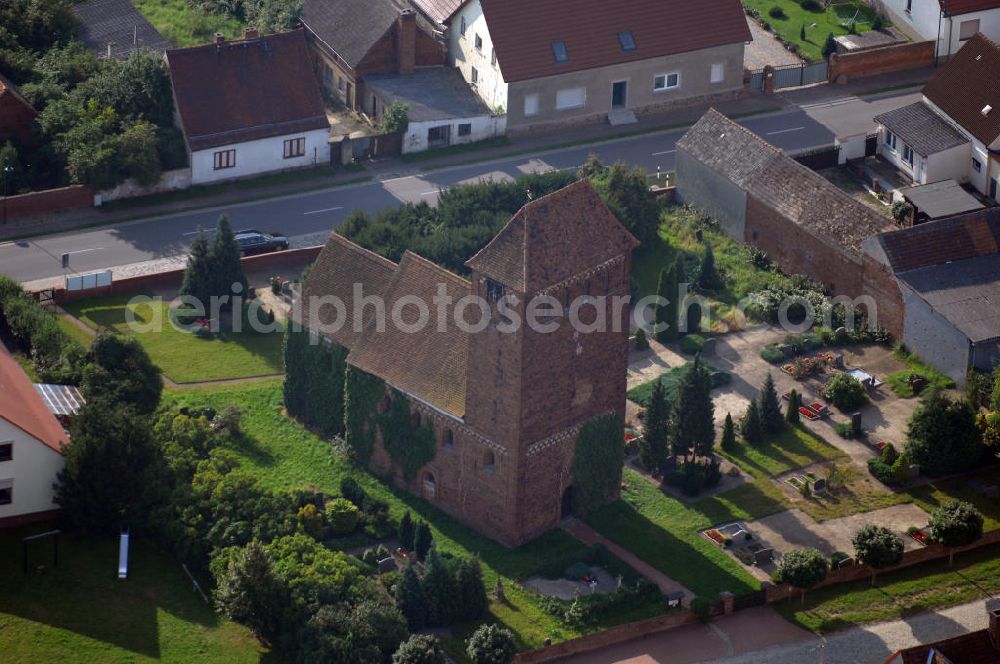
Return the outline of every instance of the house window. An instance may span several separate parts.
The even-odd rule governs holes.
[[[434,499],[436,495],[436,480],[433,474],[427,471],[424,476],[423,484],[424,492],[424,497],[428,499]]]
[[[12,503],[12,487],[9,486],[4,488],[0,488],[0,505],[6,505]]]
[[[658,75],[654,77],[654,91],[657,92],[675,89],[680,86],[680,74],[675,72],[671,73]]]
[[[556,110],[565,110],[584,107],[586,100],[586,89],[582,87],[559,90],[556,95]]]
[[[564,63],[568,61],[568,54],[565,42],[559,41],[557,42],[553,42],[551,46],[555,62],[560,63]]]
[[[622,51],[633,51],[637,48],[633,33],[629,31],[618,32],[618,38]]]
[[[338,90],[343,91],[344,91],[345,87],[345,81],[344,77],[339,77],[338,82]]]
[[[479,76],[477,68],[473,67],[471,69],[471,84],[474,88],[478,84],[478,80]]]
[[[974,158],[972,160],[972,166],[974,170],[978,173],[982,171],[982,164],[978,159]]]
[[[454,438],[453,433],[451,429],[445,429],[442,439],[442,447],[446,450],[452,450],[454,447]]]
[[[973,19],[975,20],[962,21],[960,24],[960,33],[959,38],[961,42],[969,39],[980,31],[980,19]]]
[[[328,83],[332,83],[334,79],[333,69],[328,65],[324,65],[324,80]]]
[[[3,462],[12,460],[12,453],[13,443],[2,443],[0,446],[0,462]]]
[[[909,146],[904,144],[902,154],[903,160],[907,163],[912,167],[914,163],[914,155],[913,151]]]
[[[495,48],[491,48],[491,66],[496,67],[496,64],[497,60],[496,55]]]
[[[724,81],[724,75],[725,73],[724,64],[718,63],[720,64],[714,64],[711,66],[711,70],[710,83],[720,83]]]
[[[886,146],[887,146],[894,151],[896,150],[897,142],[896,135],[892,132],[886,129],[884,142]]]
[[[488,472],[495,472],[496,468],[496,464],[495,455],[491,450],[487,450],[484,455],[483,464],[484,470]]]
[[[231,168],[234,168],[236,164],[236,149],[214,152],[214,169],[219,170]]]
[[[411,428],[419,428],[422,423],[422,418],[420,413],[416,411],[411,414],[410,425]]]
[[[462,123],[458,125],[458,136],[461,137],[466,136],[470,136],[472,127],[471,123]]]
[[[537,115],[539,111],[539,94],[535,93],[525,95],[524,102],[524,115],[528,117]]]
[[[461,17],[460,24],[460,35],[465,37],[467,28],[466,19],[464,15]]]
[[[482,53],[483,41],[481,37],[477,32],[474,38],[474,42],[475,48],[478,52]]]
[[[284,140],[284,158],[286,159],[304,156],[305,152],[305,137]]]

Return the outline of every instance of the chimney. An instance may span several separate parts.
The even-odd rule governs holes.
[[[412,74],[415,66],[416,48],[416,13],[410,9],[405,9],[398,15],[397,54],[398,73],[405,75]]]
[[[1000,599],[989,599],[986,604],[989,620],[989,625],[988,630],[994,647],[1000,649]]]
[[[243,40],[254,40],[259,38],[259,32],[257,28],[253,27],[248,27],[244,29],[243,36]]]
[[[224,42],[225,41],[225,37],[223,33],[219,32],[218,32],[214,34],[214,43],[216,44],[220,44]]]

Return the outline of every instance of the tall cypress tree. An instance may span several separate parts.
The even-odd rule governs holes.
[[[711,396],[711,376],[700,360],[700,356],[696,356],[693,364],[682,380],[678,392],[677,402],[675,408],[676,416],[674,453],[687,454],[688,450],[693,448],[695,455],[706,456],[711,454],[715,441],[714,418],[714,407]]]
[[[427,522],[421,521],[416,524],[414,535],[414,539],[413,550],[417,555],[420,560],[424,560],[431,548],[433,541],[433,537]]]
[[[735,429],[734,422],[730,413],[727,413],[724,424],[720,445],[722,450],[729,453],[737,452],[738,446],[735,435]]]
[[[473,557],[462,560],[456,574],[460,610],[455,617],[461,621],[474,621],[481,620],[488,610],[489,602],[482,576],[482,570],[478,559]]]
[[[800,417],[799,408],[801,404],[799,396],[796,390],[792,389],[789,396],[789,402],[787,407],[785,419],[788,424],[794,426],[800,424]]]
[[[217,296],[230,295],[234,293],[234,285],[239,284],[241,288],[240,294],[245,295],[248,289],[248,284],[241,261],[241,250],[235,238],[227,215],[220,215],[214,239],[209,256],[213,276],[212,281],[212,294]]]
[[[741,424],[741,432],[746,442],[756,445],[762,442],[764,432],[759,407],[756,400],[751,400],[742,423]]]
[[[698,286],[703,289],[712,290],[721,287],[721,281],[718,275],[715,263],[714,251],[711,242],[706,240],[705,245],[705,251],[700,266],[698,278]]]
[[[772,375],[768,373],[761,390],[759,404],[761,420],[765,431],[772,434],[780,431],[785,426],[785,419],[781,411],[780,401],[777,393]]]
[[[644,433],[639,446],[640,460],[649,471],[661,468],[666,463],[670,429],[669,425],[671,406],[666,397],[662,382],[658,380],[654,385],[652,393],[644,415]]]
[[[656,333],[656,339],[662,343],[666,343],[678,339],[678,334],[679,288],[676,262],[672,262],[669,266],[661,270],[658,283],[657,295],[664,300],[666,300],[666,304],[658,304],[655,311],[655,321],[661,329]]]
[[[427,624],[434,626],[446,626],[450,624],[456,615],[458,593],[454,580],[446,562],[434,547],[428,553],[426,571],[421,582],[427,602]]]
[[[400,543],[400,547],[405,551],[413,551],[414,537],[415,531],[411,513],[407,510],[400,520],[397,532]]]
[[[411,561],[404,568],[395,588],[395,598],[396,606],[406,618],[409,630],[413,633],[424,628],[427,623],[427,600],[419,577],[413,562]]]
[[[210,250],[208,240],[200,226],[197,234],[192,242],[180,292],[182,296],[191,296],[206,305],[212,293],[212,267],[210,263]]]

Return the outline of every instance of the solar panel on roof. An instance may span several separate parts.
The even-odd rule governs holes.
[[[43,400],[48,410],[55,415],[66,416],[74,414],[86,403],[78,389],[73,386],[68,386],[44,384],[35,384],[35,388]]]

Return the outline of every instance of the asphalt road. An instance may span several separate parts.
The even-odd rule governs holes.
[[[429,173],[348,186],[279,198],[157,217],[110,226],[0,244],[0,271],[24,282],[70,274],[84,274],[113,267],[184,254],[198,227],[213,228],[220,213],[229,214],[234,228],[250,228],[285,233],[294,247],[322,243],[327,234],[354,208],[374,211],[406,201],[435,200],[440,189],[485,178],[510,179],[526,172],[577,168],[591,152],[607,163],[619,160],[645,167],[649,172],[673,170],[676,141],[686,132],[685,128],[603,143],[438,170]],[[803,110],[794,109],[774,114],[748,118],[741,123],[776,146],[791,152],[833,144],[833,133]],[[61,268],[61,254],[70,253],[70,269]]]

